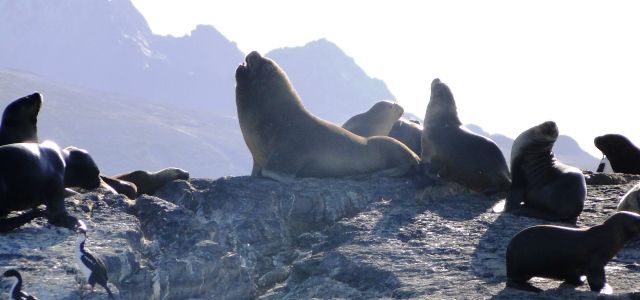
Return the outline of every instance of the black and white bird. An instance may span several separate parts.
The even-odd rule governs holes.
[[[107,292],[112,299],[113,295],[107,285],[108,277],[106,268],[104,262],[97,256],[93,255],[90,251],[85,249],[85,245],[87,229],[86,224],[81,220],[79,220],[78,235],[76,242],[76,263],[80,271],[85,277],[91,286],[91,290],[92,292],[96,283],[102,286]]]
[[[15,300],[38,300],[36,297],[32,296],[25,292],[21,290],[22,286],[22,278],[19,272],[15,269],[11,269],[4,272],[3,276],[9,278],[13,277],[14,282],[12,285],[10,292],[10,298],[8,299]]]

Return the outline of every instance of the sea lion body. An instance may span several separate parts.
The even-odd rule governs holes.
[[[422,161],[427,171],[436,174],[445,179],[454,181],[473,190],[487,194],[505,193],[510,185],[510,176],[506,161],[499,148],[492,140],[474,133],[463,127],[457,115],[457,110],[453,96],[449,88],[437,78],[431,84],[431,95],[425,116],[421,140],[422,156]]]
[[[640,174],[640,150],[627,138],[618,134],[606,134],[608,135],[599,136],[594,139],[594,144],[606,157],[609,161],[612,169],[614,173]]]
[[[402,118],[396,121],[389,132],[388,136],[395,139],[399,141],[405,145],[413,151],[416,155],[421,155],[422,151],[422,134],[423,128],[419,121],[413,120],[408,120]]]
[[[52,224],[69,227],[75,226],[75,218],[68,215],[64,206],[65,185],[93,189],[98,187],[100,183],[98,175],[99,171],[86,151],[74,148],[61,150],[55,143],[48,141],[41,144],[31,143],[16,143],[0,147],[0,200],[0,216],[4,216],[11,212],[32,209],[42,204],[46,204],[49,220]],[[6,226],[0,222],[0,231],[6,231],[11,230],[13,225]]]
[[[387,136],[396,121],[401,117],[404,112],[404,110],[399,104],[388,101],[379,101],[366,112],[354,116],[345,122],[341,127],[355,134],[363,137],[382,136]]]
[[[116,193],[125,195],[128,199],[134,199],[138,196],[137,189],[136,185],[130,182],[117,179],[108,176],[100,175],[101,180],[110,188],[114,190]]]
[[[16,100],[11,103],[5,108],[0,125],[0,145],[28,142],[38,143],[37,128],[37,118],[42,102],[42,95],[39,93],[35,93]]]
[[[617,211],[627,211],[631,212],[640,213],[640,184],[637,184],[628,191],[621,199],[617,207]]]
[[[189,180],[189,174],[187,171],[177,168],[166,168],[156,172],[150,172],[142,170],[139,170],[124,174],[113,176],[114,179],[131,183],[137,188],[137,197],[143,194],[152,195],[160,188],[169,182],[176,180]]]
[[[252,155],[254,163],[253,176],[261,175],[280,181],[288,181],[296,177],[343,177],[378,172],[383,175],[396,176],[406,175],[417,168],[420,159],[405,146],[392,138],[379,136],[368,138],[358,136],[336,125],[320,119],[306,111],[286,75],[275,62],[261,56],[256,52],[251,52],[246,59],[246,65],[240,65],[236,72],[236,101],[240,126],[245,141]]]
[[[542,277],[563,280],[568,284],[577,285],[582,284],[581,276],[586,276],[591,290],[598,292],[603,290],[606,285],[605,271],[604,267],[611,258],[623,247],[626,242],[640,233],[640,215],[628,212],[619,212],[610,217],[602,224],[588,228],[580,229],[549,225],[542,225],[526,228],[515,235],[511,240],[507,248],[506,254],[507,286],[524,290],[537,292],[542,291],[526,282],[533,277]]]
[[[586,197],[586,182],[583,174],[580,169],[566,165],[557,160],[551,151],[558,136],[558,128],[554,122],[549,121],[533,127],[520,134],[513,143],[511,155],[511,165],[512,183],[506,201],[505,211],[524,216],[539,218],[551,221],[562,221],[574,223],[582,211]]]

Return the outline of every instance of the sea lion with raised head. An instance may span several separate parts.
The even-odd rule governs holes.
[[[395,122],[390,131],[388,136],[395,139],[399,141],[411,149],[416,155],[421,155],[422,149],[421,143],[422,135],[423,128],[419,121],[415,120],[409,120],[402,118]]]
[[[189,180],[189,174],[187,171],[177,168],[169,167],[156,172],[150,172],[142,170],[137,170],[129,173],[113,176],[114,179],[134,184],[137,190],[137,197],[143,194],[152,195],[160,188],[169,182],[176,180]]]
[[[506,257],[507,287],[536,292],[542,290],[526,282],[533,277],[542,277],[562,280],[571,285],[580,285],[584,283],[581,277],[586,276],[590,289],[596,292],[604,292],[611,289],[606,283],[605,266],[628,241],[640,233],[640,215],[629,212],[618,212],[610,217],[601,225],[581,229],[550,225],[540,225],[527,228],[516,234],[510,241],[506,251]]]
[[[449,87],[436,78],[431,85],[431,94],[424,120],[424,128],[422,132],[422,161],[424,165],[424,169],[445,179],[453,181],[473,190],[489,195],[496,194],[502,194],[507,191],[510,184],[510,177],[505,158],[496,144],[490,139],[474,133],[464,127],[458,117],[456,104]]]
[[[37,128],[37,118],[42,102],[42,95],[39,93],[35,93],[16,100],[9,104],[5,109],[2,116],[2,120],[0,124],[0,145],[4,145],[14,143],[31,142],[38,143]]]
[[[396,121],[401,117],[405,110],[398,104],[390,101],[380,101],[375,104],[366,112],[353,116],[342,125],[343,128],[355,134],[363,137],[382,136],[387,136]]]
[[[0,217],[4,217],[11,212],[38,208],[41,204],[46,204],[46,212],[31,211],[27,217],[7,218],[0,219],[0,232],[10,231],[40,216],[47,216],[51,224],[72,228],[76,226],[78,220],[67,213],[64,203],[65,186],[78,187],[89,189],[95,189],[100,185],[99,170],[90,156],[85,150],[74,148],[66,148],[61,150],[54,142],[46,141],[40,144],[32,143],[17,143],[0,146],[0,200]]]
[[[243,137],[252,155],[254,164],[252,175],[257,176],[261,175],[280,181],[288,182],[297,177],[344,177],[372,173],[391,176],[402,176],[413,172],[419,166],[419,158],[409,149],[398,141],[388,137],[378,137],[364,138],[354,134],[336,125],[318,118],[306,110],[284,71],[273,61],[254,51],[247,56],[244,64],[240,65],[236,71],[236,100],[239,122]]]
[[[582,211],[586,197],[586,180],[580,169],[566,165],[557,160],[552,151],[553,146],[559,134],[557,126],[554,122],[548,121],[531,128],[520,134],[514,141],[511,153],[511,165],[512,183],[506,199],[505,211],[518,215],[544,219],[551,221],[561,221],[575,223],[578,216]]]
[[[640,174],[640,150],[627,138],[618,134],[606,134],[608,135],[599,136],[594,139],[594,144],[606,157],[609,161],[612,169],[614,173]]]

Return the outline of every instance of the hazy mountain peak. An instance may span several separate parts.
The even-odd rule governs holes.
[[[300,95],[307,109],[317,116],[330,121],[341,124],[354,115],[366,111],[377,101],[395,99],[383,81],[368,76],[363,69],[358,66],[353,58],[349,56],[335,44],[325,39],[318,39],[300,47],[291,47],[275,49],[265,55],[275,60],[287,73],[294,86]]]

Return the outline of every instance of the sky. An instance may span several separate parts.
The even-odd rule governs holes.
[[[132,0],[145,17],[154,33],[164,35],[183,36],[200,24],[211,24],[245,53],[255,50],[264,53],[276,48],[300,46],[323,37],[336,44],[370,76],[383,80],[405,110],[423,117],[429,98],[429,83],[436,77],[448,84],[455,97],[461,122],[478,124],[490,133],[501,133],[513,138],[526,129],[548,120],[556,121],[561,134],[571,135],[585,149],[598,158],[602,155],[593,145],[593,137],[609,133],[621,133],[640,146],[640,132],[636,131],[640,114],[637,103],[640,99],[640,17],[640,4],[633,1],[453,1],[314,0],[225,1],[195,0]]]

